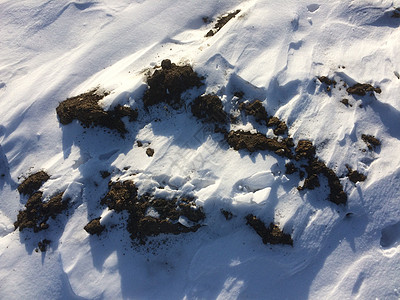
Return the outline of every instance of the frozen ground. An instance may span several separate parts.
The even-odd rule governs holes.
[[[400,18],[391,18],[399,1],[355,0],[308,1],[304,0],[264,1],[158,1],[142,0],[56,1],[0,0],[0,293],[0,299],[372,299],[400,299],[400,55]],[[316,145],[318,157],[339,176],[348,198],[347,206],[338,206],[326,200],[328,194],[326,185],[311,191],[298,191],[299,175],[285,175],[285,159],[266,151],[252,152],[232,150],[214,128],[193,118],[189,108],[174,109],[161,105],[144,110],[141,98],[146,88],[145,74],[166,57],[177,63],[191,63],[196,72],[205,77],[205,87],[187,92],[184,96],[188,103],[201,93],[214,93],[221,97],[226,112],[232,112],[238,100],[233,92],[243,91],[247,100],[261,99],[268,113],[285,121],[294,140],[309,139]],[[107,189],[108,180],[99,175],[102,170],[109,170],[113,179],[133,179],[142,193],[148,191],[167,198],[182,195],[195,196],[207,215],[202,229],[186,235],[153,237],[151,245],[132,244],[120,215],[98,204]],[[138,121],[126,125],[129,131],[125,139],[99,128],[84,129],[77,122],[64,126],[59,123],[55,110],[60,102],[98,86],[112,92],[101,103],[105,109],[120,104],[139,109]],[[14,222],[27,200],[15,190],[24,177],[44,169],[52,177],[42,186],[45,198],[65,190],[64,197],[71,197],[69,212],[51,220],[49,229],[37,233],[14,230]],[[293,236],[294,246],[265,245],[243,218],[251,212],[267,223],[274,222]],[[380,94],[361,96],[349,95],[342,83],[352,85],[357,82],[368,83],[383,90]],[[212,37],[205,37],[218,17],[238,9],[242,11]],[[89,236],[83,228],[90,220],[99,216],[108,229],[100,236]],[[366,181],[353,184],[347,177],[346,163],[367,176]],[[378,149],[369,150],[361,139],[362,134],[374,135],[383,143]],[[250,122],[231,124],[231,129],[254,129],[270,135],[266,128]],[[330,91],[316,76],[333,78],[339,83]],[[52,241],[47,252],[36,252],[37,243],[45,238]],[[221,208],[232,211],[234,217],[228,222],[220,212]],[[149,158],[144,151],[149,144],[156,152]],[[339,102],[346,97],[352,106]],[[137,147],[136,140],[144,142],[144,147]],[[202,17],[209,17],[213,23],[204,22]]]

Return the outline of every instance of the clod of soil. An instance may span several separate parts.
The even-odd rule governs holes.
[[[26,209],[19,211],[16,222],[14,223],[15,229],[19,227],[20,232],[25,228],[32,228],[36,232],[46,229],[50,226],[46,223],[50,217],[54,219],[59,214],[68,207],[68,200],[62,201],[63,193],[58,194],[53,197],[47,202],[42,201],[43,192],[36,192],[29,198],[25,206]]]
[[[227,116],[223,108],[222,102],[218,96],[214,95],[207,94],[196,98],[193,102],[191,109],[193,115],[199,119],[203,119],[207,122],[225,123],[227,119]]]
[[[275,135],[282,135],[288,132],[288,128],[285,122],[276,117],[273,117],[268,120],[267,126],[271,127],[275,127],[275,129],[273,131]]]
[[[318,79],[321,83],[325,83],[327,85],[336,85],[337,83],[336,81],[325,76],[322,76],[318,77]]]
[[[239,105],[239,109],[245,112],[246,115],[252,115],[254,116],[256,121],[260,123],[263,121],[268,122],[268,115],[265,109],[265,108],[260,100],[256,100],[250,103],[242,103]]]
[[[110,172],[103,170],[104,171],[100,171],[100,174],[103,179],[104,179],[110,176],[112,174]]]
[[[239,9],[235,11],[219,18],[214,26],[214,28],[207,33],[206,36],[207,37],[213,36],[214,35],[224,26],[242,10]]]
[[[298,171],[298,169],[293,162],[288,162],[290,163],[285,164],[285,173],[290,175],[291,174],[292,174]]]
[[[295,155],[296,160],[299,160],[303,158],[309,159],[313,159],[315,157],[316,151],[316,150],[311,141],[305,140],[299,140],[298,144],[295,150],[296,156]]]
[[[150,148],[147,148],[146,150],[146,154],[150,157],[152,157],[154,154],[154,149]]]
[[[351,170],[353,169],[348,165],[346,165],[346,167],[348,171],[348,175],[347,175],[350,181],[352,181],[354,183],[365,181],[367,177],[364,175],[355,170]]]
[[[232,219],[233,218],[233,214],[230,212],[226,210],[222,209],[220,211],[227,221]]]
[[[148,89],[144,92],[143,101],[145,106],[153,105],[164,102],[174,107],[180,107],[182,103],[181,97],[181,93],[187,90],[195,87],[199,87],[203,85],[202,78],[194,71],[190,65],[177,66],[168,59],[162,61],[161,65],[162,69],[156,69],[154,73],[147,78]]]
[[[90,221],[83,229],[91,235],[93,235],[95,234],[99,236],[104,230],[105,228],[105,226],[101,225],[100,222],[101,216]]]
[[[266,136],[260,133],[256,133],[246,132],[242,130],[236,131],[231,130],[228,135],[227,140],[228,144],[236,150],[245,149],[251,152],[259,150],[265,150],[274,151],[277,155],[281,156],[292,157],[292,153],[289,147],[291,139],[285,139],[280,142],[276,139],[267,138]]]
[[[362,140],[366,143],[369,150],[372,150],[377,147],[381,145],[381,143],[378,139],[371,135],[362,134],[361,137]]]
[[[261,237],[264,244],[284,244],[293,246],[293,241],[290,234],[284,233],[276,224],[270,223],[269,227],[266,227],[264,223],[259,219],[255,216],[251,214],[246,216],[247,223],[246,224],[252,227],[256,232]]]
[[[346,106],[348,106],[352,107],[353,105],[349,103],[349,100],[345,98],[340,101],[340,102]]]
[[[394,18],[400,18],[400,8],[395,8],[391,17]]]
[[[59,104],[56,110],[58,116],[61,124],[66,125],[70,123],[75,119],[79,121],[84,127],[102,126],[113,130],[117,130],[120,134],[124,135],[127,131],[125,125],[121,119],[124,117],[129,117],[129,121],[133,121],[136,120],[138,114],[137,110],[133,110],[129,107],[118,105],[111,111],[105,111],[99,106],[98,102],[109,94],[105,93],[101,93],[96,89],[68,99],[67,99]]]
[[[36,173],[31,175],[24,180],[17,188],[20,194],[22,194],[32,196],[42,185],[42,184],[46,182],[50,177],[47,173],[43,171],[40,171]]]
[[[367,92],[375,92],[379,94],[381,93],[381,89],[379,88],[380,87],[376,88],[369,84],[365,84],[357,83],[351,87],[350,87],[345,90],[350,94],[355,94],[361,96],[365,96]]]
[[[132,239],[138,239],[141,243],[145,243],[147,237],[162,234],[177,234],[197,231],[201,226],[198,222],[204,219],[205,215],[202,209],[195,206],[193,199],[184,198],[168,200],[167,199],[155,198],[149,195],[144,195],[138,198],[136,185],[131,181],[126,181],[124,182],[110,182],[109,186],[110,190],[106,196],[102,199],[102,204],[107,204],[108,208],[118,211],[126,210],[129,214],[127,229],[130,233]],[[178,221],[181,216],[193,223],[198,223],[187,227]]]
[[[46,239],[41,240],[43,241],[38,242],[38,249],[42,252],[46,252],[48,245],[50,245],[51,241]]]

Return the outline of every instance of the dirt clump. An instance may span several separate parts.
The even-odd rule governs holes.
[[[25,206],[25,210],[19,211],[16,222],[14,224],[16,230],[17,227],[21,231],[25,228],[32,228],[34,232],[38,232],[46,229],[50,226],[46,223],[50,217],[54,219],[59,214],[63,211],[68,208],[68,199],[64,201],[62,199],[63,193],[60,193],[52,197],[49,201],[45,202],[42,201],[43,192],[36,192],[29,198]]]
[[[277,138],[269,138],[264,135],[260,133],[256,133],[246,132],[242,130],[234,131],[233,130],[228,133],[227,137],[227,141],[230,146],[236,150],[245,149],[251,152],[259,150],[267,150],[275,152],[278,156],[285,156],[289,158],[293,157],[289,146],[291,139],[285,139],[279,142]]]
[[[372,135],[370,135],[362,134],[361,137],[362,140],[366,143],[369,150],[372,150],[381,145],[381,142],[376,138]]]
[[[361,96],[365,96],[367,92],[375,92],[379,94],[381,93],[381,89],[379,88],[380,87],[376,88],[369,84],[365,84],[357,83],[351,87],[347,88],[346,90],[349,94],[353,94]]]
[[[219,18],[214,26],[214,28],[209,31],[206,35],[205,37],[210,37],[214,35],[233,18],[242,10],[239,9],[237,10]]]
[[[146,151],[147,156],[152,157],[154,154],[154,149],[150,148],[147,148]]]
[[[155,236],[161,234],[178,234],[198,231],[201,225],[197,223],[204,219],[205,215],[202,209],[195,206],[193,199],[183,198],[169,200],[146,195],[138,196],[135,184],[131,181],[123,182],[109,182],[110,190],[107,195],[103,198],[102,203],[107,205],[109,209],[113,209],[118,212],[126,210],[129,214],[127,229],[130,234],[132,239],[136,239],[144,244],[148,236]],[[193,224],[187,226],[184,225],[179,221],[181,217],[185,218]]]
[[[274,134],[277,135],[282,135],[288,132],[288,128],[285,122],[276,117],[271,117],[268,121],[267,126],[270,127],[275,127],[273,130]]]
[[[263,222],[255,216],[251,214],[246,216],[247,223],[246,224],[252,227],[261,238],[264,244],[284,244],[293,246],[293,241],[290,234],[285,233],[276,225],[271,222],[267,228],[264,222]]]
[[[325,76],[319,76],[321,77],[317,77],[320,82],[325,84],[329,86],[331,85],[335,85],[334,86],[338,83],[336,81]]]
[[[244,103],[244,102],[239,104],[239,108],[240,110],[245,112],[246,115],[250,115],[254,116],[256,121],[260,123],[264,120],[267,124],[269,118],[268,117],[267,110],[266,112],[265,108],[260,100],[255,100],[255,101],[248,103]]]
[[[51,241],[46,239],[42,239],[44,240],[38,242],[38,248],[34,251],[38,252],[40,250],[42,252],[46,252],[48,246],[50,245]]]
[[[99,218],[92,219],[84,228],[85,231],[91,235],[93,235],[95,234],[99,236],[104,230],[105,228],[105,226],[101,225],[100,222],[101,217],[97,217]]]
[[[352,107],[353,105],[348,102],[350,101],[346,98],[342,99],[341,101],[339,101],[347,107],[349,106]]]
[[[400,8],[395,8],[393,11],[393,13],[391,17],[394,18],[400,18]]]
[[[314,146],[311,141],[307,140],[299,140],[298,143],[297,147],[295,149],[295,156],[296,160],[299,160],[303,158],[308,159],[312,159],[314,158],[316,154],[316,150]]]
[[[137,110],[133,110],[129,107],[118,105],[111,111],[106,111],[97,103],[109,93],[101,93],[96,89],[90,91],[74,97],[67,99],[59,104],[56,110],[58,116],[61,124],[66,125],[70,123],[75,119],[79,121],[84,127],[102,126],[113,130],[117,130],[120,134],[124,135],[127,131],[125,125],[121,119],[124,117],[129,117],[129,121],[133,121],[137,119],[138,114]]]
[[[348,169],[348,173],[347,175],[350,181],[352,181],[354,183],[365,181],[368,178],[363,174],[362,174],[355,170],[351,170],[353,169],[348,165],[346,165],[347,171]]]
[[[220,211],[223,216],[224,216],[227,221],[232,219],[233,218],[233,214],[231,212],[224,209],[221,209]]]
[[[181,97],[181,93],[187,90],[195,87],[199,87],[203,85],[202,78],[196,73],[190,65],[179,66],[167,59],[164,59],[161,64],[161,69],[156,69],[154,73],[147,78],[148,89],[144,92],[143,101],[145,106],[149,106],[164,102],[174,107],[180,107],[182,103]]]
[[[291,175],[289,174],[293,174],[298,171],[298,169],[293,162],[288,162],[290,163],[285,164],[285,173]]]
[[[215,95],[208,94],[196,98],[193,102],[191,109],[193,115],[199,119],[203,119],[207,122],[225,123],[227,120],[227,115],[223,109],[223,104],[219,97]]]
[[[40,171],[38,172],[33,174],[27,177],[17,188],[20,194],[31,196],[42,186],[42,184],[46,182],[50,177],[45,171]]]

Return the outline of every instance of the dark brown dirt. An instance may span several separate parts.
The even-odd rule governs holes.
[[[400,18],[400,8],[395,8],[391,17],[394,18]]]
[[[146,151],[147,156],[152,157],[154,154],[154,149],[150,148],[147,148]]]
[[[255,216],[251,214],[246,216],[247,224],[253,228],[256,232],[261,237],[264,244],[284,244],[293,246],[293,241],[290,234],[284,233],[276,224],[270,223],[268,229],[263,222]]]
[[[250,115],[254,116],[256,121],[260,123],[264,120],[267,124],[269,118],[268,117],[267,110],[266,112],[265,108],[260,100],[256,100],[250,103],[241,103],[238,108],[242,111],[244,111],[246,115]]]
[[[296,156],[295,155],[296,160],[299,160],[304,158],[307,159],[314,159],[314,158],[316,154],[316,150],[311,141],[305,140],[299,140],[298,144],[295,150]]]
[[[381,89],[379,88],[380,87],[376,88],[369,84],[365,84],[357,83],[351,87],[347,88],[346,90],[349,94],[353,94],[361,96],[365,96],[367,92],[375,92],[379,94],[381,93]]]
[[[369,150],[372,150],[381,145],[381,142],[376,138],[372,135],[370,135],[362,134],[361,137],[362,140],[366,143]]]
[[[267,125],[269,127],[275,127],[275,129],[273,131],[275,135],[280,135],[287,134],[288,128],[285,122],[276,117],[273,117],[269,119]]]
[[[346,165],[347,171],[348,169],[348,173],[347,175],[350,181],[352,181],[354,183],[365,181],[367,177],[364,175],[355,170],[351,170],[353,169],[348,165]]]
[[[232,219],[233,218],[233,214],[229,211],[222,209],[220,211],[227,221]]]
[[[230,131],[227,137],[227,141],[230,146],[236,150],[245,149],[251,152],[259,150],[265,150],[274,151],[277,155],[281,156],[285,156],[289,158],[293,157],[289,146],[291,139],[286,139],[280,142],[276,139],[267,138],[266,136],[260,133],[256,133],[246,132],[242,130],[237,131]]]
[[[128,211],[129,215],[127,229],[130,233],[132,239],[138,239],[141,243],[145,243],[147,237],[162,234],[177,234],[197,231],[201,226],[200,224],[194,224],[193,226],[187,227],[178,222],[179,217],[185,217],[193,223],[197,223],[204,219],[205,215],[202,208],[197,208],[192,199],[183,198],[170,200],[153,197],[149,195],[144,195],[138,198],[136,185],[131,181],[126,181],[122,183],[118,182],[114,183],[110,182],[110,191],[102,201],[102,204],[107,204],[109,209],[113,209],[118,212],[124,210]],[[150,208],[156,211],[159,216],[157,218],[146,214]]]
[[[25,228],[32,228],[36,232],[46,229],[50,226],[46,223],[50,217],[54,219],[59,214],[64,210],[68,208],[68,200],[62,201],[63,193],[58,194],[53,197],[47,202],[42,201],[43,192],[36,192],[29,198],[25,206],[25,210],[20,210],[17,217],[17,221],[14,223],[15,229],[19,227],[20,232]]]
[[[322,83],[326,84],[327,85],[336,85],[337,83],[336,81],[325,76],[322,76],[318,77],[318,80]]]
[[[103,179],[104,179],[110,176],[111,174],[111,173],[105,170],[101,171],[100,170],[100,174]]]
[[[290,175],[291,174],[292,174],[298,171],[298,169],[293,162],[288,162],[290,163],[285,164],[285,173]]]
[[[218,96],[207,94],[209,95],[204,95],[196,98],[193,102],[191,109],[193,115],[199,119],[203,119],[207,122],[226,123],[227,119],[227,115],[223,109],[222,102]]]
[[[180,107],[182,104],[181,93],[187,90],[195,87],[199,87],[203,85],[202,78],[194,71],[190,65],[177,66],[168,59],[162,61],[161,65],[162,69],[156,69],[154,73],[150,76],[147,79],[148,88],[144,94],[143,99],[144,105],[147,106],[153,105],[164,102],[174,107]]]
[[[48,246],[50,245],[51,241],[46,239],[41,240],[43,241],[38,242],[38,250],[40,250],[42,252],[46,252]]]
[[[242,10],[239,9],[235,11],[219,18],[218,19],[213,29],[209,31],[206,35],[206,37],[209,37],[214,35],[224,26]]]
[[[42,186],[42,184],[46,182],[50,177],[47,173],[43,171],[40,171],[36,173],[31,175],[24,180],[17,188],[20,194],[31,196]]]
[[[348,107],[348,106],[352,107],[353,105],[349,103],[349,100],[345,98],[340,101],[340,102],[346,106]]]
[[[58,116],[61,124],[66,125],[70,123],[75,119],[79,121],[84,127],[102,126],[113,130],[117,130],[120,134],[124,135],[127,131],[125,125],[121,119],[124,117],[129,117],[129,121],[133,121],[136,120],[138,114],[137,110],[133,110],[128,107],[117,105],[112,111],[105,111],[99,106],[98,101],[104,98],[108,94],[106,93],[100,94],[96,89],[68,99],[67,99],[59,104],[56,110]]]
[[[100,222],[101,216],[90,221],[83,229],[91,235],[93,235],[95,234],[99,236],[104,230],[105,228],[105,226],[101,225]]]

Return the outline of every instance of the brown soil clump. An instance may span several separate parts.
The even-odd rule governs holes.
[[[227,116],[223,108],[222,102],[218,96],[207,94],[209,95],[204,95],[196,98],[193,103],[191,107],[192,114],[199,119],[203,119],[207,122],[225,123],[227,119]]]
[[[372,150],[381,145],[381,143],[378,139],[371,135],[362,134],[361,137],[362,140],[366,143],[369,150]]]
[[[64,210],[68,208],[68,200],[62,201],[63,193],[58,194],[50,199],[47,203],[42,201],[43,192],[36,192],[29,198],[25,206],[26,209],[20,211],[17,217],[17,221],[14,224],[15,228],[19,228],[20,232],[25,228],[33,228],[34,232],[37,232],[48,228],[50,226],[46,223],[50,217],[54,219],[59,214]]]
[[[246,115],[250,115],[254,116],[256,121],[260,123],[263,121],[268,122],[268,115],[261,101],[260,100],[256,100],[250,103],[242,103],[239,105],[239,109],[245,112]]]
[[[154,149],[150,148],[147,148],[146,151],[147,156],[152,157],[154,154]]]
[[[101,216],[90,221],[83,229],[91,235],[93,235],[95,234],[99,236],[104,230],[105,228],[105,226],[101,225],[100,222]]]
[[[327,85],[336,85],[337,83],[336,81],[325,76],[322,76],[318,77],[318,79],[321,83],[325,83]]]
[[[105,170],[101,171],[100,170],[100,174],[103,179],[104,179],[110,176],[111,174],[111,173]]]
[[[400,8],[395,8],[391,17],[394,18],[400,18]]]
[[[292,153],[288,145],[291,139],[287,139],[280,142],[276,139],[267,138],[266,136],[260,133],[256,133],[246,132],[242,130],[236,131],[231,130],[228,135],[227,140],[228,144],[236,150],[245,149],[251,152],[259,150],[265,150],[274,151],[277,155],[281,156],[285,156],[289,158],[292,158]]]
[[[222,209],[220,211],[223,216],[224,216],[227,221],[232,219],[233,218],[233,214],[229,211]]]
[[[68,99],[67,99],[59,104],[56,110],[58,116],[61,124],[66,125],[70,123],[75,119],[79,121],[84,127],[102,126],[114,130],[116,130],[123,135],[127,132],[125,125],[121,119],[123,117],[129,117],[129,121],[133,121],[136,120],[138,114],[137,110],[133,110],[128,107],[117,105],[112,111],[105,111],[99,106],[98,101],[104,98],[107,94],[106,93],[100,94],[96,89]]]
[[[275,129],[273,131],[275,135],[282,135],[288,132],[288,128],[285,122],[276,117],[271,117],[273,118],[270,118],[267,124],[267,126],[271,127],[275,127]]]
[[[270,223],[268,229],[263,222],[255,216],[251,214],[246,215],[247,225],[251,226],[262,239],[264,244],[284,244],[293,246],[293,241],[290,234],[284,233],[276,224]]]
[[[214,35],[224,26],[242,10],[239,9],[235,11],[219,18],[214,26],[214,28],[207,33],[206,36],[206,37],[210,37]]]
[[[46,182],[50,177],[47,173],[43,171],[40,171],[36,173],[31,175],[22,182],[17,188],[20,194],[31,196],[42,186],[42,184]]]
[[[353,94],[361,96],[365,96],[367,92],[375,92],[379,94],[381,93],[381,89],[380,88],[376,88],[369,84],[365,84],[357,83],[351,87],[347,88],[346,90],[349,94]]]
[[[188,199],[184,198],[168,200],[167,199],[155,198],[149,195],[144,195],[138,198],[136,185],[131,181],[126,181],[122,183],[118,182],[114,183],[110,182],[110,191],[102,201],[102,204],[107,204],[108,208],[118,211],[126,210],[129,214],[127,229],[130,233],[132,239],[138,239],[141,243],[145,243],[147,237],[162,234],[178,234],[198,231],[201,226],[200,224],[195,224],[189,227],[185,226],[178,222],[180,217],[184,217],[193,223],[197,223],[204,219],[205,215],[202,208],[197,208],[194,204],[193,199]]]
[[[290,163],[285,164],[285,173],[290,175],[291,174],[292,174],[298,171],[298,169],[293,162],[288,162]]]
[[[346,165],[346,167],[348,171],[348,175],[347,175],[350,181],[352,181],[354,183],[365,181],[367,177],[364,175],[355,170],[351,170],[353,169],[348,165]]]
[[[340,101],[340,102],[346,106],[348,107],[348,106],[352,107],[353,105],[349,103],[349,100],[345,98]]]
[[[38,250],[40,250],[42,252],[46,252],[48,246],[50,245],[51,241],[46,239],[41,240],[43,241],[38,242]]]
[[[144,105],[147,106],[153,105],[164,102],[174,107],[180,107],[182,103],[181,98],[181,93],[187,90],[195,87],[199,87],[203,85],[202,78],[194,71],[190,65],[178,66],[168,59],[162,61],[161,65],[162,69],[156,69],[154,73],[146,79],[149,87],[144,94],[143,99]]]
[[[303,158],[308,159],[312,159],[315,157],[316,151],[316,150],[311,141],[305,140],[299,140],[298,144],[295,150],[296,156],[295,155],[296,160],[299,160]]]

